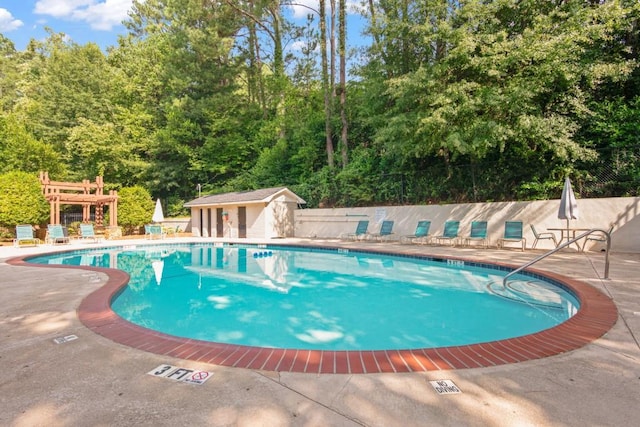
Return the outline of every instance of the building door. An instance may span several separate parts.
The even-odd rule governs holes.
[[[246,207],[238,207],[238,237],[241,238],[246,238],[247,231],[246,228]]]
[[[220,238],[224,237],[224,231],[223,229],[224,225],[222,212],[223,214],[223,209],[221,208],[217,208],[216,211],[216,237]]]

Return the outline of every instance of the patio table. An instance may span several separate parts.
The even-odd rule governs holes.
[[[554,232],[559,231],[562,237],[558,241],[557,247],[564,243],[565,237],[567,242],[572,241],[570,240],[575,239],[576,233],[591,230],[588,228],[579,228],[566,227],[562,228],[547,228],[547,230]],[[579,251],[582,249],[577,241],[575,243]],[[565,236],[566,232],[566,238]]]

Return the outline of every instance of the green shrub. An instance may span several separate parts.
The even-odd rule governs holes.
[[[13,171],[0,175],[0,225],[10,229],[14,229],[16,225],[21,224],[39,225],[47,222],[50,215],[50,208],[42,192],[40,183],[37,176],[29,173]]]
[[[151,221],[154,209],[154,203],[149,192],[144,188],[140,186],[122,188],[118,193],[118,225],[122,226],[126,234],[132,234],[134,230]]]
[[[170,196],[167,200],[167,208],[166,217],[172,218],[179,217],[190,216],[190,210],[184,207],[185,201],[181,198],[177,196]]]

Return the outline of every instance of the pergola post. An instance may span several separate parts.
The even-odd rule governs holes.
[[[117,219],[118,215],[117,208],[117,191],[111,189],[109,193],[112,198],[110,202],[109,201],[110,222],[109,220],[110,226],[115,227],[117,226]]]

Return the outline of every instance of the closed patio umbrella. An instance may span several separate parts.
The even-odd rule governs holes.
[[[560,202],[558,214],[558,219],[563,219],[567,221],[567,239],[569,239],[569,224],[570,220],[574,219],[578,219],[578,207],[574,192],[573,192],[570,179],[566,176],[565,180]]]
[[[152,217],[152,221],[155,223],[160,223],[164,222],[164,217],[160,199],[157,199],[155,209]]]

